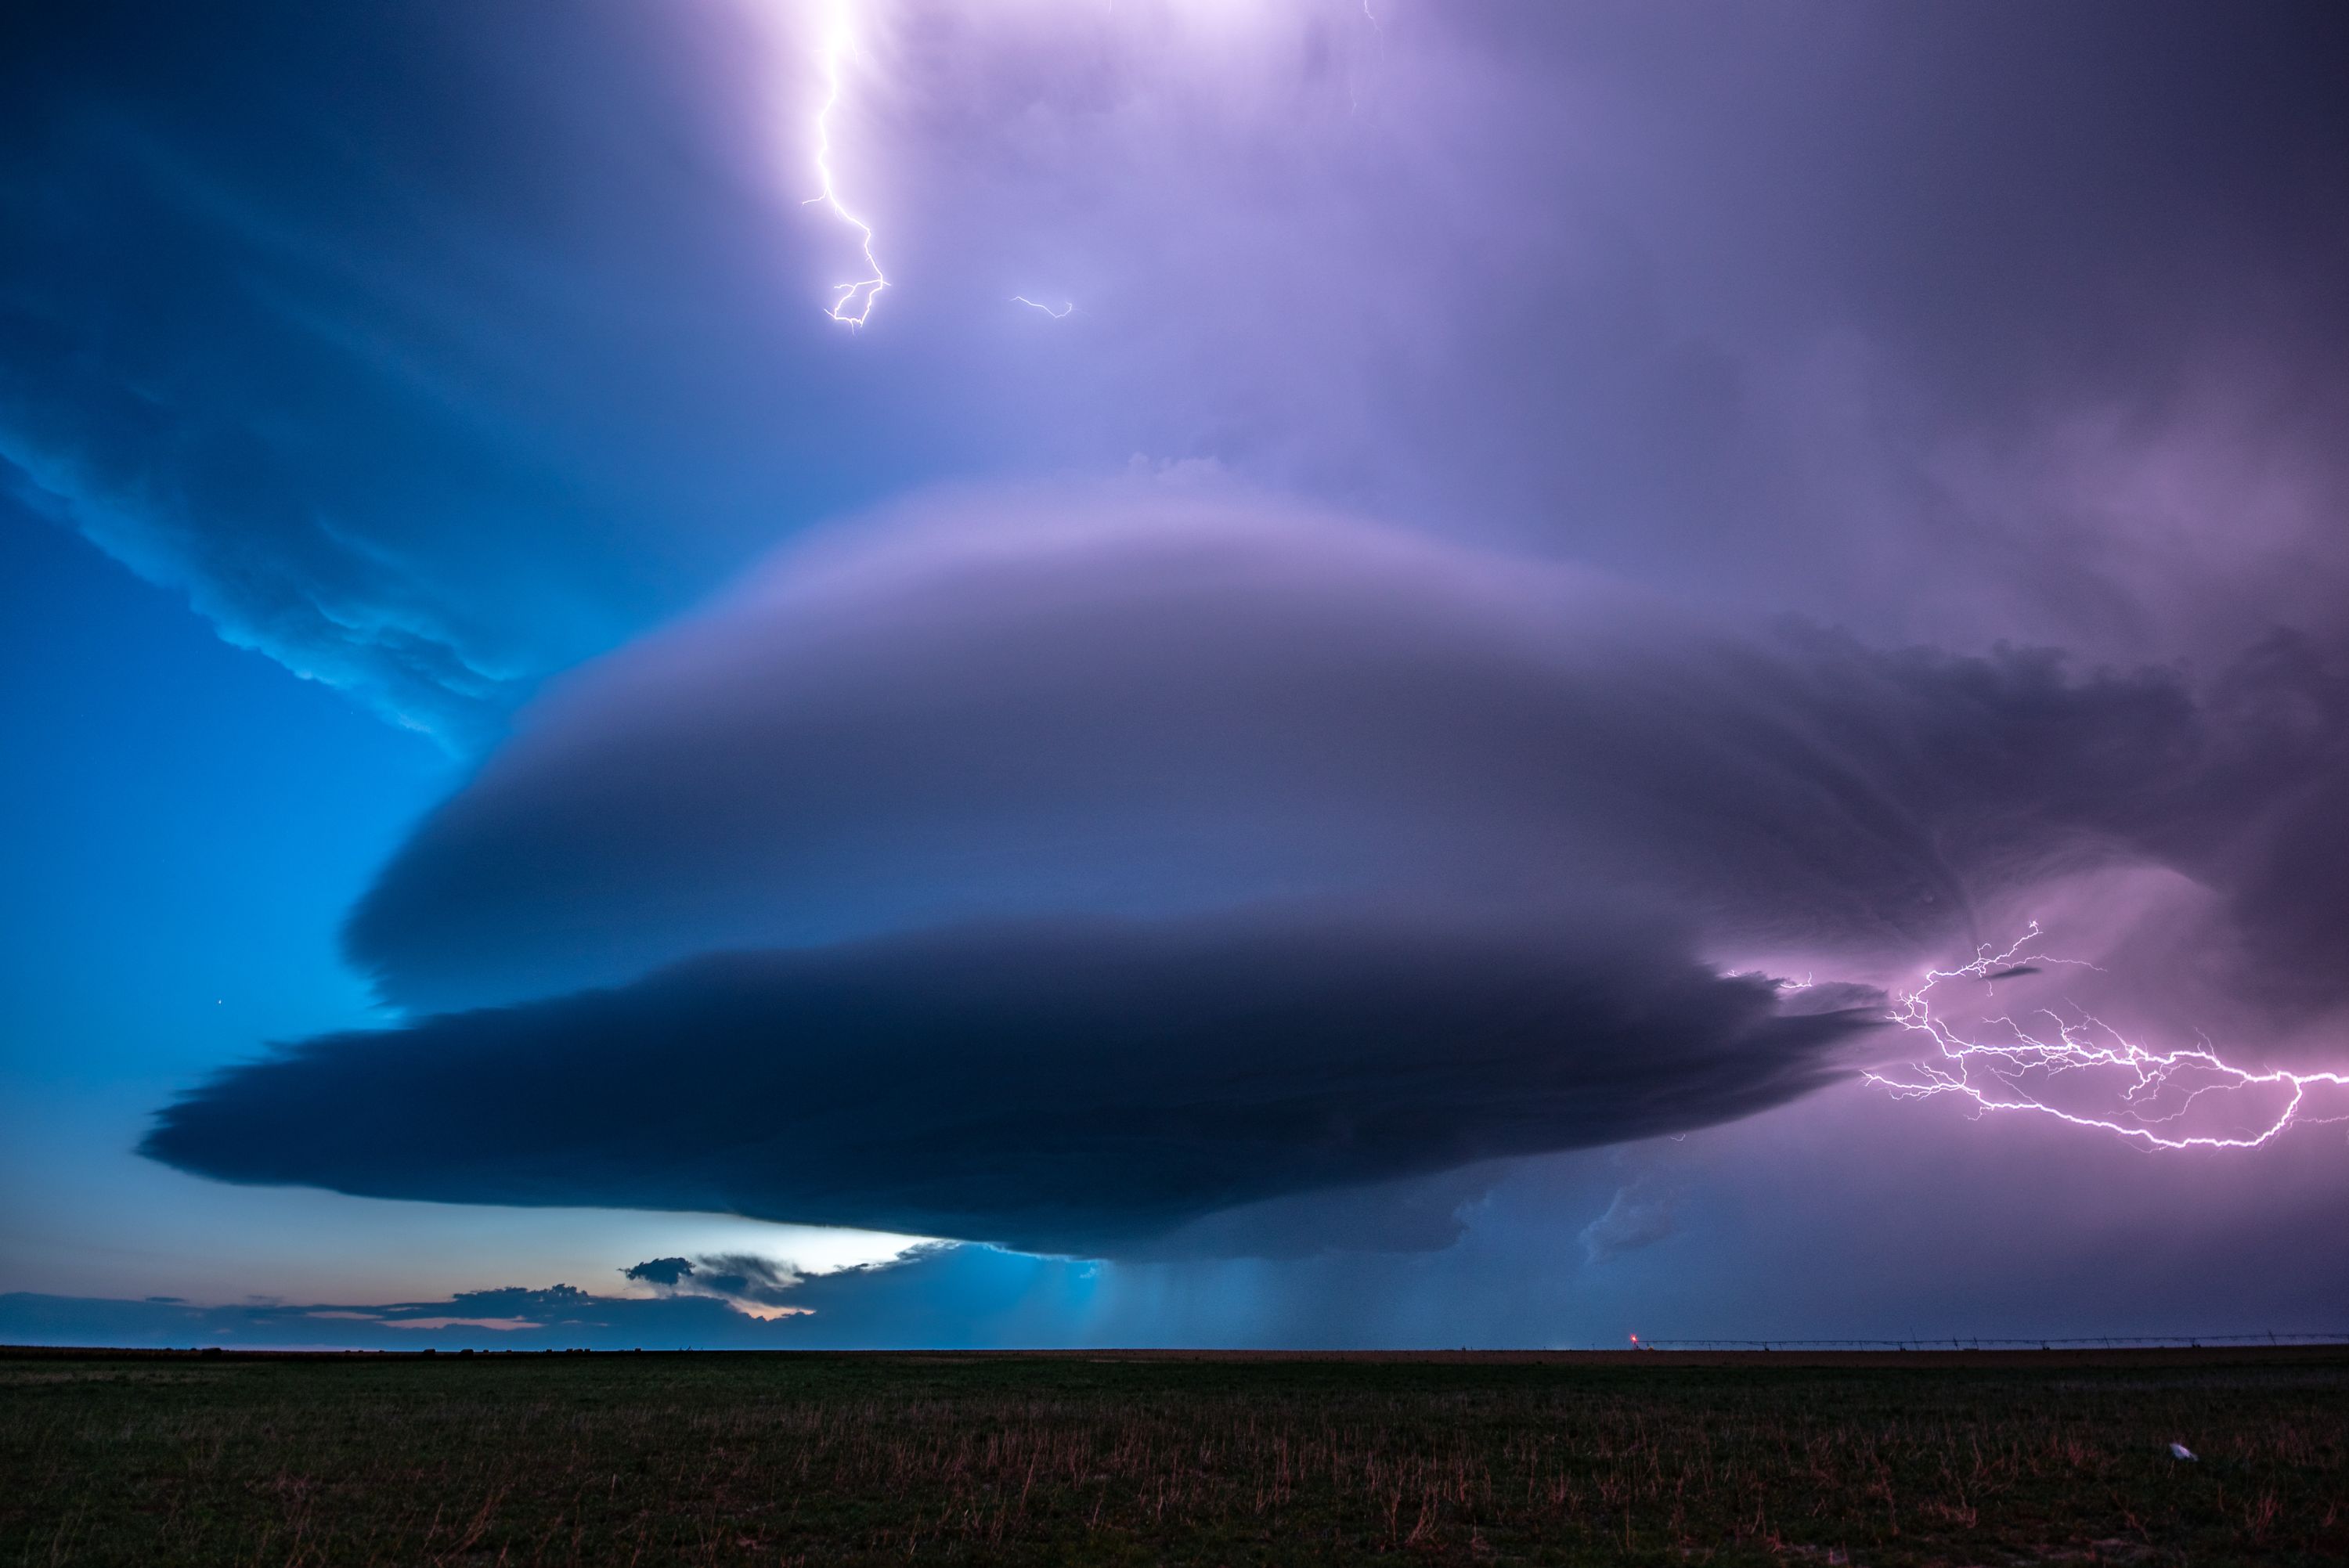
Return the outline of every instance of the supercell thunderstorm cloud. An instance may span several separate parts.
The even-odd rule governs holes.
[[[2258,921],[2264,891],[2243,868],[2304,853],[2274,808],[2342,769],[2328,740],[2270,738],[2170,673],[2070,675],[2045,655],[1881,652],[1818,632],[1733,633],[1581,573],[1271,506],[1111,491],[942,503],[800,544],[715,607],[561,682],[466,788],[422,823],[352,915],[350,952],[403,1008],[444,1011],[400,1030],[326,1038],[224,1077],[168,1112],[150,1151],[206,1173],[401,1197],[708,1209],[1105,1254],[1241,1202],[1705,1126],[1821,1085],[1859,1033],[1896,1020],[1926,1032],[1961,1065],[1904,1092],[1956,1090],[1986,1048],[1961,1051],[1918,993],[1895,1006],[1865,984],[1886,956],[1945,952],[2051,879],[2120,864],[2184,871]],[[1826,985],[1719,972],[1735,952],[1798,953]],[[2260,705],[2328,695],[2261,688]]]
[[[92,1193],[6,1243],[26,1289],[119,1295],[116,1267],[184,1203],[243,1242],[185,1278],[361,1290],[285,1267],[266,1236],[365,1212],[418,1227],[626,1211],[680,1231],[595,1265],[665,1309],[927,1336],[1357,1344],[1714,1333],[2190,1328],[2323,1315],[2349,1273],[2303,1237],[2349,1195],[2349,24],[2321,5],[1716,6],[1510,0],[791,0],[330,11],[246,0],[27,18],[0,75],[0,505],[24,585],[6,600],[30,744],[6,781],[20,817],[74,823],[7,861],[30,895],[8,978],[51,1043],[20,1060],[89,1063],[50,1188]],[[513,1285],[497,1256],[408,1240],[447,1291]],[[705,1235],[718,1222],[876,1233],[827,1264],[813,1230]],[[200,657],[123,628],[193,613]]]

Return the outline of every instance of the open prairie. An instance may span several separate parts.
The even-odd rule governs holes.
[[[2349,1352],[2290,1350],[2062,1354],[1245,1356],[1166,1353],[285,1356],[16,1352],[0,1360],[0,1563],[249,1563],[1411,1561],[1900,1563],[2337,1562],[2349,1556]]]

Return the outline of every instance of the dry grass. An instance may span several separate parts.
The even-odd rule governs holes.
[[[0,1360],[0,1565],[12,1563],[1269,1562],[1392,1558],[1557,1563],[1792,1558],[1820,1563],[2343,1562],[2349,1551],[2349,1361],[2306,1354],[2083,1365],[2054,1357],[1968,1365],[1622,1360],[1602,1365],[1555,1361],[708,1355],[245,1360]],[[2172,1439],[2202,1455],[2190,1466],[2168,1456]]]

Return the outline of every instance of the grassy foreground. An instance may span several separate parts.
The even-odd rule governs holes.
[[[1202,1563],[1395,1560],[1885,1563],[2339,1562],[2349,1559],[2349,1358],[2321,1353],[1983,1357],[1191,1357],[1170,1356],[536,1355],[273,1358],[0,1356],[0,1563],[1172,1562]]]

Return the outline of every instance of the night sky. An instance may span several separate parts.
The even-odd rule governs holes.
[[[369,6],[90,3],[0,22],[0,1342],[291,1345],[1607,1345],[1643,1339],[2207,1335],[2349,1328],[2349,15],[2336,5],[1444,0],[609,0]]]

